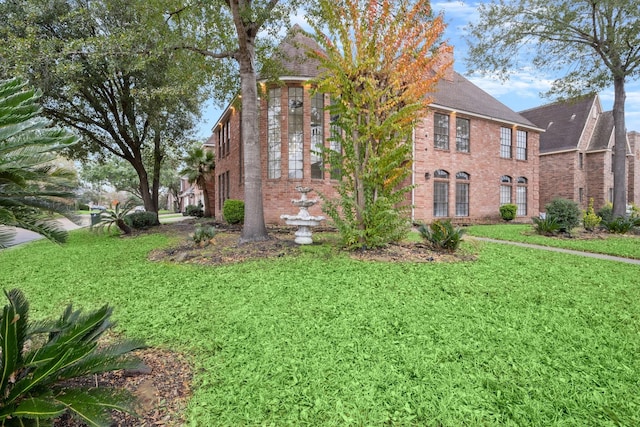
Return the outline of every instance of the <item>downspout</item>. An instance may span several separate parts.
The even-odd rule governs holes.
[[[411,183],[412,187],[411,192],[411,217],[412,225],[415,221],[415,195],[416,169],[415,171],[416,164],[415,153],[416,153],[415,130],[415,124],[412,130],[412,172]]]

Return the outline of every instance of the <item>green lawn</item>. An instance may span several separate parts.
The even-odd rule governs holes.
[[[535,232],[532,225],[522,224],[502,224],[500,225],[487,225],[471,226],[466,229],[469,236],[485,237],[503,240],[520,242],[591,252],[631,258],[640,259],[640,236],[628,235],[605,234],[603,238],[601,237],[590,239],[567,238],[561,237],[549,237],[535,234]]]
[[[191,426],[291,425],[324,426],[398,425],[435,426],[489,425],[588,426],[640,425],[640,281],[637,266],[496,244],[476,242],[466,243],[467,250],[478,251],[478,261],[449,264],[370,263],[351,260],[319,245],[310,246],[301,257],[266,260],[219,267],[204,267],[147,262],[147,251],[170,242],[161,235],[123,239],[78,232],[72,233],[69,244],[61,247],[42,241],[0,252],[0,282],[3,288],[20,287],[29,297],[35,317],[58,315],[66,303],[92,309],[106,302],[114,305],[118,330],[128,336],[145,338],[149,344],[188,353],[196,365],[195,393],[186,411]]]

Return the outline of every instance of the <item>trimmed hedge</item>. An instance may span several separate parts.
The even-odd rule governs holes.
[[[244,215],[245,205],[243,200],[228,199],[224,202],[223,209],[223,217],[226,222],[230,224],[240,224],[244,222]]]

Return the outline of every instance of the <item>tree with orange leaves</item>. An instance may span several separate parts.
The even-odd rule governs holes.
[[[319,59],[324,70],[314,83],[318,91],[332,94],[334,100],[329,108],[332,119],[332,150],[325,150],[333,171],[339,168],[341,175],[337,189],[339,196],[336,200],[325,199],[324,209],[340,231],[345,245],[352,248],[379,247],[406,237],[410,224],[408,194],[412,187],[408,183],[412,165],[412,132],[417,120],[425,116],[437,81],[451,64],[442,59],[452,48],[440,42],[444,27],[442,16],[433,16],[429,2],[405,0],[319,0],[318,20],[312,23],[318,42],[324,51],[309,53]]]

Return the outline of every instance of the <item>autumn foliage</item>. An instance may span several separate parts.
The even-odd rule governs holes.
[[[426,114],[436,82],[451,64],[451,48],[440,41],[444,26],[442,16],[433,16],[429,3],[406,0],[321,0],[318,14],[323,17],[314,26],[317,40],[323,50],[309,53],[320,61],[323,71],[314,83],[319,91],[332,94],[334,100],[330,108],[332,119],[332,150],[328,150],[327,156],[333,170],[340,169],[341,179],[338,188],[339,200],[325,200],[325,210],[341,232],[345,245],[351,247],[376,247],[401,239],[407,232],[409,223],[407,195],[412,189],[408,182],[412,163],[412,133],[415,123]]]

